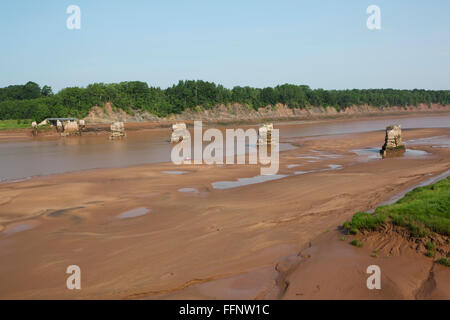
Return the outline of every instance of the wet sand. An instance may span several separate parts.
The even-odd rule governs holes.
[[[400,236],[396,237],[388,233],[389,237],[385,236],[383,240],[364,238],[364,246],[361,248],[353,246],[349,243],[355,236],[344,236],[338,229],[323,234],[312,241],[311,246],[298,254],[298,264],[285,271],[284,286],[281,295],[282,299],[397,299],[450,299],[450,272],[449,268],[433,262],[434,258],[427,258],[424,254],[413,249],[413,245]],[[381,289],[369,290],[366,285],[366,281],[372,273],[366,273],[367,268],[372,265],[379,266],[381,273]]]
[[[424,156],[368,160],[351,150],[380,146],[384,140],[384,131],[287,139],[299,148],[281,152],[279,174],[284,178],[228,189],[214,189],[212,183],[259,176],[259,165],[225,165],[221,166],[191,165],[175,166],[169,162],[116,169],[102,169],[33,178],[22,182],[0,184],[0,238],[0,299],[91,299],[236,298],[243,299],[266,298],[351,298],[352,294],[360,292],[362,297],[372,298],[365,285],[365,271],[358,268],[359,263],[364,266],[371,256],[360,257],[345,250],[359,250],[337,241],[334,260],[321,263],[320,249],[315,250],[316,239],[327,230],[334,230],[357,211],[368,210],[398,193],[450,168],[450,149],[417,144],[412,148],[430,153]],[[413,268],[404,275],[386,265],[383,275],[395,283],[410,275],[418,281],[428,274],[429,261],[419,256],[403,262]],[[80,266],[82,273],[82,291],[66,290],[66,267],[74,264]],[[449,135],[450,129],[415,129],[404,131],[404,140]],[[388,286],[375,294],[380,298],[414,298],[414,290],[402,289],[401,294]],[[301,265],[300,252],[309,255],[309,261],[319,261],[309,267],[314,271],[307,279],[304,272],[290,272]],[[4,234],[12,225],[32,223],[33,227],[19,230],[12,234]],[[438,269],[435,277],[441,282],[449,280],[449,272]],[[336,276],[327,283],[325,273],[334,265],[334,275],[346,273],[346,277]],[[121,213],[131,217],[118,220]],[[191,188],[199,192],[179,192]],[[312,242],[310,252],[304,252]],[[320,296],[316,291],[329,293]],[[291,285],[285,287],[286,278]],[[169,174],[180,171],[184,174]]]

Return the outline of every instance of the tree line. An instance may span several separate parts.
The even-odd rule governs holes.
[[[313,89],[305,85],[282,84],[275,87],[258,88],[237,86],[229,89],[211,82],[189,80],[180,82],[164,90],[158,87],[150,87],[146,82],[134,81],[108,84],[102,83],[91,84],[86,87],[73,87],[65,88],[54,94],[50,86],[41,87],[33,82],[29,82],[24,85],[13,85],[0,89],[0,120],[13,119],[33,119],[39,121],[49,117],[85,117],[93,106],[104,106],[108,101],[113,107],[122,109],[129,113],[133,110],[147,111],[161,117],[182,112],[187,109],[192,109],[198,106],[208,109],[220,104],[239,103],[255,110],[261,107],[273,106],[280,102],[291,108],[307,108],[315,106],[333,107],[338,110],[355,105],[368,105],[381,108],[393,106],[416,106],[422,103],[429,105],[433,103],[450,104],[450,90],[427,90],[367,89],[335,90]]]

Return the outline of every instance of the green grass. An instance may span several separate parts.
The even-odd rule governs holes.
[[[435,255],[435,245],[430,241],[428,241],[425,246],[427,250],[426,254],[425,255],[429,257],[434,257]]]
[[[427,251],[428,250],[434,251],[435,249],[435,245],[430,241],[429,240],[426,244]]]
[[[450,267],[450,260],[444,257],[440,258],[438,261],[437,259],[437,263],[438,263],[445,266]]]
[[[386,222],[390,222],[396,225],[408,228],[412,235],[418,237],[422,237],[427,235],[432,232],[448,236],[450,235],[450,177],[448,177],[432,185],[417,188],[409,192],[401,199],[394,204],[378,207],[373,214],[361,212],[356,213],[353,217],[351,223],[345,223],[344,226],[350,232],[355,228],[359,230],[376,230],[378,227]]]
[[[350,221],[346,221],[345,223],[344,221],[343,228],[346,229],[350,229],[351,228],[351,224]]]
[[[38,132],[49,130],[51,129],[51,125],[47,124],[46,125],[38,126],[37,128]]]
[[[31,124],[32,120],[26,119],[22,120],[0,120],[0,130],[12,129],[16,129],[27,128],[31,129]]]
[[[354,239],[350,244],[354,246],[361,247],[363,247],[363,242],[359,241],[356,239]]]

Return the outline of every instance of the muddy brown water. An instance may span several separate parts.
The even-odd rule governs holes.
[[[168,141],[170,137],[170,129],[151,132],[130,132],[127,138],[122,140],[109,140],[107,136],[89,136],[57,139],[53,140],[38,140],[0,143],[0,181],[13,182],[35,176],[69,172],[100,168],[124,167],[136,165],[170,161],[172,146]],[[413,128],[431,128],[450,127],[450,115],[391,119],[362,120],[343,122],[319,122],[308,125],[292,123],[284,124],[280,127],[280,139],[286,138],[366,132],[382,130],[388,125],[395,123],[401,124],[404,129]],[[287,144],[280,144],[280,151],[293,147]]]

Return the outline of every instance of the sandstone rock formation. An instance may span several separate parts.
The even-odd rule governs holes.
[[[161,120],[160,118],[146,111],[138,110],[130,110],[130,114],[121,109],[117,108],[113,108],[110,103],[106,103],[104,107],[100,107],[98,106],[92,107],[88,115],[84,119],[88,124],[93,123],[100,123],[123,122],[135,122],[154,121],[156,122]]]
[[[258,134],[258,145],[271,145],[272,141],[272,137],[273,125],[272,123],[270,124],[264,124],[259,127]]]
[[[49,123],[48,119],[46,119],[44,120],[37,125],[39,126],[43,126],[49,124]]]
[[[63,132],[64,128],[63,130],[63,125],[61,121],[59,120],[58,119],[56,123],[57,131],[58,132]]]
[[[78,123],[75,121],[65,121],[62,123],[63,131],[62,133],[61,131],[61,136],[65,137],[66,136],[75,135],[79,135],[80,133]]]
[[[37,131],[37,125],[36,121],[33,121],[31,125],[32,127],[32,135],[35,136],[36,136],[38,132]]]
[[[73,121],[67,121],[65,122],[64,123],[64,132],[67,134],[77,134],[79,131],[79,127],[77,122]]]
[[[199,120],[214,122],[252,121],[265,119],[268,121],[275,119],[286,119],[290,118],[301,119],[307,119],[334,116],[343,116],[359,114],[392,114],[418,112],[443,111],[450,111],[450,105],[432,104],[430,108],[427,104],[420,104],[416,106],[380,108],[366,105],[358,106],[351,106],[338,109],[331,107],[316,107],[312,106],[307,108],[291,108],[288,106],[280,103],[259,108],[256,110],[249,106],[236,103],[226,104],[220,104],[208,109],[203,108],[199,106],[192,109],[187,109],[179,114],[174,114],[164,117],[159,117],[146,111],[130,109],[128,113],[121,109],[112,107],[110,103],[106,103],[104,107],[95,106],[90,111],[87,117],[85,117],[86,123],[110,123],[115,121],[132,122],[139,122],[148,121],[155,122],[176,121]]]
[[[110,139],[115,139],[122,138],[126,136],[125,132],[124,123],[122,122],[115,122],[111,124],[110,128],[111,132]]]
[[[401,125],[391,125],[386,128],[386,131],[385,142],[383,146],[381,151],[380,151],[383,156],[383,157],[391,155],[398,153],[402,153],[406,151],[405,147],[402,142],[402,138]]]
[[[190,135],[188,131],[185,123],[177,123],[172,125],[171,143],[177,143],[190,138]]]
[[[79,126],[79,130],[82,131],[86,129],[86,127],[85,120],[79,120],[78,124]]]

